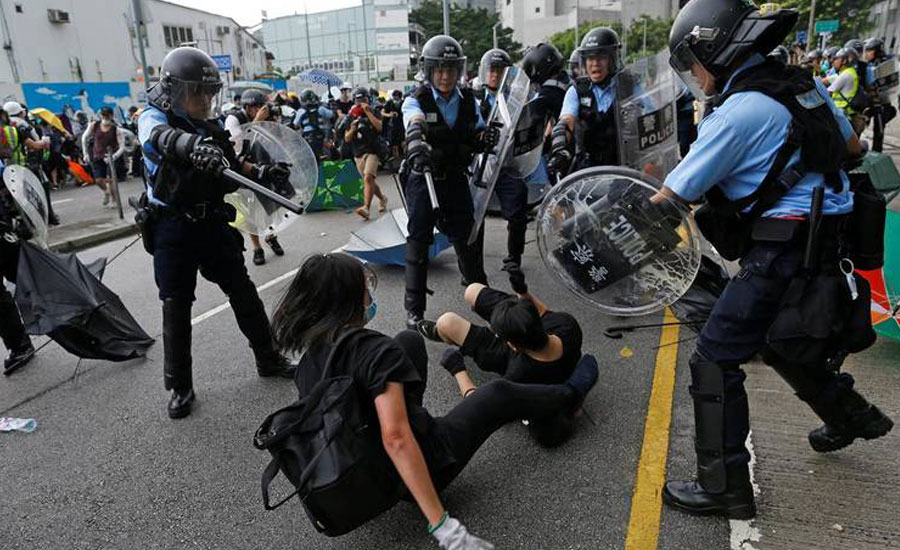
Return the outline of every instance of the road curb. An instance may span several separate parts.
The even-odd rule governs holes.
[[[107,229],[65,240],[51,243],[48,248],[55,252],[75,252],[124,237],[139,233],[139,229],[136,223],[131,223]]]

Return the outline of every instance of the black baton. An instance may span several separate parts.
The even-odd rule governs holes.
[[[240,174],[231,169],[227,168],[222,171],[222,176],[229,181],[247,189],[272,201],[292,212],[298,215],[304,213],[304,207],[263,186]]]

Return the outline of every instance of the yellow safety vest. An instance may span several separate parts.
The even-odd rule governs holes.
[[[2,126],[2,134],[1,136],[3,148],[8,149],[11,155],[8,161],[10,164],[27,165],[27,159],[25,153],[22,149],[22,144],[19,143],[18,132],[16,128],[10,125]]]
[[[853,80],[853,85],[850,93],[846,94],[839,91],[832,92],[832,98],[836,106],[844,111],[848,114],[853,114],[854,112],[849,106],[859,90],[859,78],[855,67],[850,66],[846,66],[841,68],[838,74],[842,74],[845,72],[851,72]]]

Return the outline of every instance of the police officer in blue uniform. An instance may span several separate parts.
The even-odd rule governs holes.
[[[597,27],[586,34],[577,50],[583,71],[566,93],[559,120],[553,130],[551,151],[548,163],[548,171],[552,180],[557,174],[561,176],[587,167],[619,164],[618,143],[615,112],[616,86],[614,77],[622,69],[621,50],[622,46],[618,34],[609,27]],[[571,151],[573,144],[577,145],[574,157]],[[573,139],[577,131],[578,139]]]
[[[204,51],[189,47],[179,47],[168,53],[163,62],[160,81],[149,93],[149,104],[138,120],[139,138],[144,153],[146,190],[139,213],[145,235],[145,246],[153,255],[154,273],[163,307],[164,380],[166,389],[172,391],[167,412],[172,419],[187,416],[195,397],[192,381],[191,332],[191,310],[198,271],[208,280],[215,283],[227,294],[240,330],[250,342],[259,376],[292,377],[296,367],[276,350],[264,307],[244,265],[242,236],[228,224],[235,219],[235,210],[224,202],[223,196],[237,189],[221,177],[223,168],[230,166],[263,183],[273,184],[287,176],[281,166],[253,164],[236,156],[227,132],[209,120],[212,99],[223,86],[216,65]]]
[[[524,252],[528,219],[528,192],[525,178],[514,176],[506,170],[501,169],[494,190],[500,204],[502,215],[507,222],[507,255],[502,264],[507,269],[515,269],[521,266],[522,256]],[[495,48],[488,51],[482,56],[479,67],[479,76],[484,86],[485,92],[484,100],[480,102],[481,119],[487,121],[496,102],[496,97],[506,68],[512,66],[511,58],[504,50]]]
[[[716,94],[715,110],[700,123],[697,140],[686,157],[667,177],[657,200],[665,195],[693,203],[705,194],[708,202],[696,215],[699,226],[726,258],[741,260],[741,270],[727,285],[703,329],[690,362],[695,419],[698,479],[667,482],[662,498],[670,506],[693,514],[748,518],[756,513],[748,466],[750,456],[744,444],[749,432],[749,414],[742,366],[759,352],[826,424],[808,434],[814,450],[825,453],[845,447],[858,438],[874,439],[890,431],[893,422],[853,389],[853,377],[838,370],[844,354],[859,351],[875,340],[868,318],[868,288],[849,265],[856,229],[848,230],[855,206],[848,176],[840,169],[843,157],[860,154],[860,144],[843,114],[831,101],[826,90],[803,68],[787,66],[763,57],[787,36],[798,18],[794,9],[762,13],[748,0],[690,0],[676,18],[670,36],[671,63],[701,101]],[[823,323],[825,334],[811,335],[806,323]]]
[[[467,171],[476,152],[494,148],[500,138],[497,128],[486,129],[472,90],[459,87],[458,82],[465,71],[466,59],[459,43],[451,36],[439,35],[428,40],[423,48],[421,62],[425,81],[403,103],[402,110],[407,142],[405,193],[409,217],[406,256],[405,308],[407,312],[407,326],[414,329],[423,318],[426,305],[428,254],[435,225],[447,236],[457,253],[459,269],[466,284],[477,282],[486,284],[481,246],[466,245],[474,220],[474,207],[468,184]],[[427,170],[432,175],[439,204],[438,212],[432,209],[424,174]]]

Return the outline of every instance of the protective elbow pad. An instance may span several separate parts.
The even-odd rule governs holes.
[[[558,150],[567,148],[570,140],[571,132],[566,124],[564,120],[560,120],[554,127],[551,134],[551,150]]]
[[[198,135],[189,133],[179,129],[166,125],[159,125],[152,130],[150,138],[150,142],[163,158],[176,158],[185,161],[189,161],[192,152],[195,146],[202,138]]]
[[[427,133],[427,125],[422,118],[412,119],[407,127],[406,134],[406,140],[408,143],[414,141],[424,141]]]

